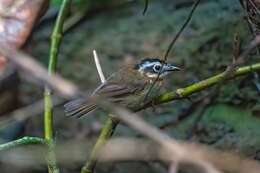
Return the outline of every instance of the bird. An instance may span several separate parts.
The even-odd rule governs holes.
[[[148,94],[150,95],[148,92],[152,84],[156,91],[161,85],[163,80],[170,74],[175,71],[180,71],[181,69],[173,64],[165,62],[165,61],[158,58],[144,58],[138,63],[124,67],[123,67],[109,77],[105,80],[107,81],[98,86],[90,96],[73,100],[68,102],[64,106],[64,110],[66,115],[80,118],[81,117],[98,108],[98,107],[93,98],[97,97],[101,97],[106,99],[109,101],[120,104],[120,106],[123,106],[129,109],[133,109],[140,105],[144,98]],[[151,94],[151,97],[155,95]]]

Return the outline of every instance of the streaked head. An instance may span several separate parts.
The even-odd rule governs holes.
[[[174,71],[180,71],[180,68],[173,65],[174,64],[167,63],[157,58],[144,58],[140,63],[136,64],[135,69],[137,70],[143,75],[149,78],[153,79],[158,77],[158,74],[160,79],[162,79],[163,78]]]

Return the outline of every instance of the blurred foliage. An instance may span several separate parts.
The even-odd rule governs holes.
[[[73,0],[72,3],[73,7],[76,7],[78,10],[83,9],[87,7],[90,11],[91,10],[98,8],[104,8],[115,5],[116,4],[118,4],[123,3],[128,1],[126,0],[95,0],[96,1],[90,0]],[[61,4],[62,0],[52,0],[51,3],[51,5],[55,7],[56,6],[62,5]]]
[[[63,0],[51,0],[51,5],[61,5],[62,1]],[[74,3],[81,4],[87,3],[87,0],[73,0],[72,2]]]
[[[203,113],[201,121],[198,122],[198,126],[195,133],[194,132],[193,140],[204,143],[209,144],[222,149],[227,150],[239,151],[241,153],[245,155],[253,157],[255,155],[255,151],[259,149],[258,147],[260,144],[260,138],[255,138],[252,136],[258,136],[260,132],[259,129],[260,119],[252,115],[252,110],[248,108],[249,109],[239,108],[231,105],[225,104],[216,104],[206,108],[205,112]],[[194,115],[184,122],[177,127],[178,131],[182,131],[184,135],[189,133],[194,122],[197,116],[199,116],[197,112],[195,112]]]

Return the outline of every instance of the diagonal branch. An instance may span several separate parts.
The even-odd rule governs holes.
[[[189,14],[186,19],[184,23],[179,30],[170,43],[167,49],[163,59],[165,61],[167,61],[167,58],[170,52],[177,40],[180,36],[189,23],[193,15],[193,14],[195,11],[200,2],[200,0],[195,0],[190,12],[189,13]]]
[[[58,75],[48,75],[48,72],[45,67],[35,60],[37,58],[34,58],[24,53],[23,52],[5,45],[4,44],[0,44],[0,54],[4,56],[17,66],[20,70],[24,71],[26,74],[30,74],[30,77],[37,79],[40,86],[48,85],[58,93],[62,96],[66,98],[75,97],[73,96],[79,95],[79,91],[77,87],[77,86],[65,79]]]
[[[168,92],[162,94],[156,98],[155,98],[153,103],[158,105],[164,103],[179,99],[182,99],[187,97],[195,93],[199,92],[208,88],[216,84],[224,78],[226,73],[224,72],[221,73],[201,81],[188,86],[183,88],[180,88],[174,91]],[[234,73],[233,76],[229,76],[226,80],[230,80],[250,73],[256,71],[260,71],[260,63],[257,63],[255,64],[238,68]],[[142,109],[146,107],[151,105],[151,103],[149,103],[144,107],[140,109]]]
[[[146,122],[135,113],[132,113],[125,109],[118,107],[114,104],[104,101],[98,101],[100,106],[116,115],[115,117],[119,119],[133,129],[156,142],[162,149],[160,156],[161,160],[167,162],[171,161],[178,165],[187,164],[196,165],[200,167],[204,170],[206,170],[202,172],[219,172],[223,171],[227,172],[248,173],[257,173],[260,168],[260,164],[255,161],[247,159],[242,158],[237,155],[233,154],[229,152],[223,152],[215,150],[209,149],[208,147],[200,145],[181,142],[172,138],[165,133],[155,127],[154,127]],[[142,144],[140,144],[136,150],[131,147],[131,152],[138,151]],[[98,155],[102,158],[105,154],[101,151]],[[111,155],[105,155],[106,159],[114,156],[110,154]],[[112,147],[120,148],[119,145],[115,145],[114,146],[115,142]],[[129,146],[124,143],[124,149],[124,150],[128,150],[125,146]],[[152,148],[156,148],[155,144]]]
[[[0,144],[0,151],[5,150],[6,150],[22,145],[37,144],[44,144],[45,146],[46,142],[43,138],[36,137],[32,137],[26,136],[24,137],[23,137],[19,139],[6,143],[2,144]]]

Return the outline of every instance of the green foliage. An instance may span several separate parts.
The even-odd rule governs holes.
[[[56,5],[54,6],[60,5],[61,5],[61,4],[63,0],[51,0],[51,5]],[[82,4],[87,2],[87,0],[74,0],[71,2],[76,3],[81,3]]]

